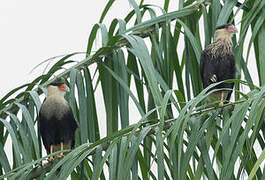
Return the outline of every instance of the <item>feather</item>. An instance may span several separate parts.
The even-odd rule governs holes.
[[[235,65],[235,58],[232,49],[233,44],[231,39],[233,34],[236,30],[233,25],[227,24],[229,25],[223,25],[216,28],[215,37],[215,41],[209,45],[202,51],[200,61],[200,71],[203,85],[203,89],[207,87],[211,84],[229,79],[234,79],[236,70]],[[224,100],[229,101],[233,89],[234,83],[222,83],[212,88],[215,89],[228,88],[232,90],[216,92],[211,94],[209,98],[216,101],[220,101],[220,105],[222,105]],[[234,31],[230,30],[234,28]]]
[[[46,149],[47,153],[52,153],[59,150],[65,149],[69,149],[74,147],[75,139],[75,132],[78,126],[76,122],[71,108],[68,103],[64,98],[65,89],[65,85],[61,83],[57,84],[50,84],[47,89],[48,89],[48,94],[47,98],[42,105],[40,111],[39,115],[40,131],[45,149]]]

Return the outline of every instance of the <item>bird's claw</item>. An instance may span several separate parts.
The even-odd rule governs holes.
[[[50,156],[48,160],[48,163],[54,160],[54,157],[52,156]]]
[[[61,158],[64,156],[63,153],[60,153],[57,157],[60,159]]]
[[[217,80],[217,78],[215,74],[209,79],[213,82],[216,82]]]
[[[224,103],[222,101],[219,103],[219,107],[223,107]]]

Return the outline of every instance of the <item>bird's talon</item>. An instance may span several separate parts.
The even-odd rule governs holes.
[[[60,153],[57,157],[60,159],[61,158],[64,156],[63,153]]]
[[[48,160],[48,162],[53,161],[54,160],[53,156],[50,156]]]
[[[220,102],[219,105],[221,107],[223,107],[224,103],[222,102]]]
[[[212,82],[216,82],[217,80],[217,78],[215,74],[211,77],[210,81],[211,79]]]

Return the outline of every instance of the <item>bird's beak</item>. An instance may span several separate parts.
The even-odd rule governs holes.
[[[234,27],[234,33],[238,33],[238,31],[236,27]]]
[[[66,92],[70,92],[70,89],[67,85],[65,89]]]
[[[62,84],[59,88],[61,91],[70,92],[70,90],[68,86],[64,84]]]
[[[234,34],[238,32],[237,28],[233,25],[229,25],[231,26],[228,26],[227,31],[232,34]]]

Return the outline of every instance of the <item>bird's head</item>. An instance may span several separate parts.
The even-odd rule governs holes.
[[[223,25],[216,27],[215,35],[215,39],[216,41],[220,39],[225,39],[223,40],[230,39],[231,39],[233,35],[234,34],[238,32],[236,27],[234,25],[230,24],[226,24],[224,25]]]
[[[67,85],[62,82],[52,82],[54,83],[50,83],[47,88],[48,92],[48,96],[53,95],[59,95],[64,96],[65,92],[69,91],[69,89]]]

